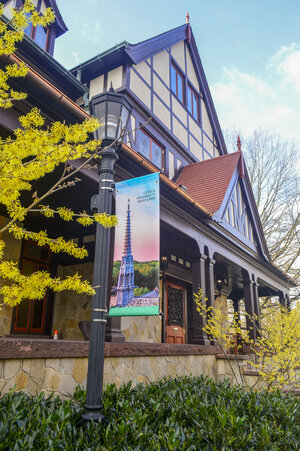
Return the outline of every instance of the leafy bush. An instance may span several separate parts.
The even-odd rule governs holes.
[[[79,388],[75,391],[74,397],[68,401],[53,397],[46,399],[42,394],[33,397],[22,393],[11,393],[3,396],[0,401],[0,450],[7,450],[119,450],[269,450],[299,450],[300,431],[298,426],[300,414],[299,403],[293,395],[284,395],[278,391],[270,393],[249,391],[233,387],[226,382],[216,384],[212,380],[204,378],[183,377],[174,379],[164,379],[146,386],[142,385],[132,388],[130,384],[125,385],[118,389],[113,385],[107,386],[104,395],[104,405],[103,410],[106,420],[101,424],[88,424],[85,428],[81,421],[85,392]]]

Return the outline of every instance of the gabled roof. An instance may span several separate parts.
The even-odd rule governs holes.
[[[57,37],[68,31],[68,29],[61,15],[55,0],[45,0],[45,3],[47,7],[51,7],[53,10],[55,14],[55,19],[56,37]]]
[[[178,27],[136,44],[131,44],[125,41],[106,51],[74,67],[70,72],[74,73],[80,70],[83,84],[87,82],[91,79],[126,62],[130,64],[137,64],[155,54],[184,40],[186,40],[199,82],[207,107],[207,109],[219,149],[221,154],[227,154],[227,151],[223,136],[211,95],[195,40],[191,29],[190,22]]]
[[[132,64],[136,64],[168,47],[177,43],[186,38],[187,28],[186,24],[156,36],[136,44],[131,44],[126,41],[124,41],[86,61],[78,65],[71,69],[71,72],[86,68],[92,64],[97,63],[107,64],[108,59],[115,60],[115,55],[123,56],[125,54]]]
[[[174,45],[177,43],[186,39],[188,35],[188,23],[178,27],[146,40],[136,44],[128,44],[126,51],[128,55],[135,64],[137,64],[142,61],[151,56],[162,51],[166,48]]]
[[[213,214],[218,211],[221,206],[234,172],[241,157],[241,151],[233,153],[184,166],[176,179],[176,184],[186,186],[188,193],[198,202]]]
[[[53,10],[55,14],[55,20],[54,24],[56,31],[56,37],[57,37],[68,31],[68,29],[61,15],[57,5],[56,0],[44,0],[46,5],[46,7],[51,7]],[[22,5],[22,1],[21,0],[17,0],[15,7],[19,9]],[[10,0],[2,0],[1,3],[6,3]]]
[[[264,235],[248,175],[245,169],[243,155],[241,151],[184,166],[177,176],[175,181],[179,186],[183,185],[187,188],[187,193],[201,205],[210,212],[212,219],[228,228],[223,221],[225,210],[228,206],[228,202],[232,194],[232,191],[239,179],[243,185],[243,193],[244,199],[252,224],[260,251],[267,261],[271,261]],[[230,225],[229,229],[233,230]]]

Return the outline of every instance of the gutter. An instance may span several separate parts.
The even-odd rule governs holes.
[[[26,78],[30,82],[38,88],[45,92],[49,97],[60,104],[64,108],[73,113],[76,118],[83,120],[90,119],[91,116],[87,113],[78,105],[52,84],[35,70],[25,63],[28,71]],[[17,64],[24,63],[22,59],[18,57],[14,54],[0,57],[0,59],[10,64]]]
[[[41,59],[43,59],[55,69],[65,79],[67,79],[70,84],[81,92],[87,91],[87,88],[72,74],[61,64],[56,60],[48,52],[43,49],[31,38],[25,34],[22,42],[17,46],[16,53],[19,54],[21,58],[23,53],[24,57],[26,52],[28,48],[33,52],[39,55]]]
[[[201,211],[201,213],[211,218],[213,214],[207,210],[197,202],[191,197],[174,182],[169,179],[165,174],[157,170],[157,168],[143,157],[128,146],[122,142],[121,146],[122,150],[140,165],[146,169],[151,173],[155,173],[160,172],[160,179],[164,184],[168,186],[169,189],[173,191],[177,191],[179,195],[183,198],[189,203]]]
[[[121,51],[122,49],[126,49],[130,44],[126,41],[122,41],[124,42],[119,43],[107,50],[85,61],[70,69],[71,74],[72,73],[83,69],[87,66],[104,58],[108,56],[116,50]]]

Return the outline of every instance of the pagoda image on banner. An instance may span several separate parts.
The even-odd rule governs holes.
[[[117,290],[117,307],[123,307],[127,305],[133,297],[134,287],[134,265],[132,252],[131,239],[131,218],[130,205],[130,201],[128,198],[128,204],[126,221],[125,238],[124,247],[118,279]]]
[[[110,308],[118,310],[119,309],[130,307],[144,307],[159,306],[159,270],[158,261],[152,260],[146,260],[138,261],[133,259],[132,235],[134,228],[132,230],[132,214],[136,212],[134,204],[133,205],[128,197],[127,210],[124,208],[123,213],[125,217],[125,228],[123,237],[124,243],[121,260],[115,260],[115,263],[118,268],[116,283],[111,289]],[[142,285],[135,284],[134,275],[135,269],[139,275],[137,279],[143,278]],[[135,289],[142,288],[142,292],[138,290],[135,296]],[[149,236],[149,232],[145,237],[145,244]],[[130,316],[128,309],[125,314]],[[119,234],[119,241],[121,237]],[[153,278],[153,272],[155,275]],[[150,289],[148,288],[150,284]]]

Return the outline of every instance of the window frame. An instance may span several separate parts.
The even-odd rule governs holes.
[[[177,98],[182,104],[186,105],[185,80],[186,78],[184,74],[183,73],[174,62],[175,61],[171,60],[171,90]],[[176,92],[173,91],[172,84],[172,67],[175,71],[175,75],[176,79],[175,80],[176,88]],[[178,92],[179,94],[178,85],[178,78],[180,78],[182,82],[182,99],[179,97]]]
[[[43,50],[48,51],[49,46],[51,29],[50,26],[46,26],[48,27],[43,27],[46,31],[46,36],[45,47],[43,47],[38,44]],[[30,23],[31,28],[30,32],[31,33],[27,35],[36,42],[35,40],[37,27],[42,25],[35,26],[34,27],[32,23]],[[39,14],[41,11],[41,5],[37,4],[36,10]],[[23,0],[23,6],[25,2]]]
[[[35,40],[37,27],[33,27],[32,25],[31,36],[30,36],[36,43],[36,44],[40,46],[43,50],[48,51],[48,49],[50,38],[50,27],[44,27],[42,28],[46,29],[46,37],[45,46],[44,48],[39,45]]]
[[[184,74],[173,59],[171,59],[170,90],[176,97],[185,107],[190,115],[191,115],[196,122],[200,124],[201,120],[200,109],[200,102],[201,94],[197,92],[189,80],[186,74]],[[179,78],[182,82],[182,100],[178,95],[179,91],[178,87],[179,81]],[[175,73],[175,92],[173,89],[173,81],[172,74],[174,69]],[[191,109],[189,109],[188,101],[189,95],[189,91],[191,94]],[[194,116],[194,110],[193,95],[197,104],[195,114]]]
[[[187,84],[187,104],[186,106],[189,112],[194,119],[199,123],[200,123],[199,99],[199,95],[189,82]],[[189,108],[188,101],[189,95],[189,91],[191,94],[191,111]],[[193,96],[195,97],[196,103],[196,117],[194,114],[194,107]]]
[[[26,327],[22,325],[18,325],[18,320],[20,304],[13,308],[13,312],[11,326],[11,334],[24,334],[32,336],[38,336],[36,335],[46,336],[50,335],[51,327],[51,323],[53,316],[53,293],[48,288],[44,298],[39,301],[28,299],[28,307]],[[55,272],[54,263],[51,258],[51,253],[49,248],[47,245],[42,247],[48,252],[45,258],[37,257],[28,252],[28,247],[30,243],[38,247],[35,242],[31,240],[27,241],[23,240],[19,265],[19,267],[21,274],[25,263],[30,263],[34,267],[34,271],[44,270],[53,276],[54,272]],[[33,327],[35,311],[35,302],[43,303],[42,308],[42,313],[40,327]]]
[[[140,128],[139,132],[144,134],[145,135],[149,138],[149,158],[145,155],[139,150],[139,153],[145,158],[146,158],[153,164],[161,170],[164,171],[165,169],[164,164],[164,160],[165,150],[163,146],[155,139],[145,130],[142,128]],[[161,150],[161,166],[157,166],[153,161],[152,156],[152,145],[153,141]]]

